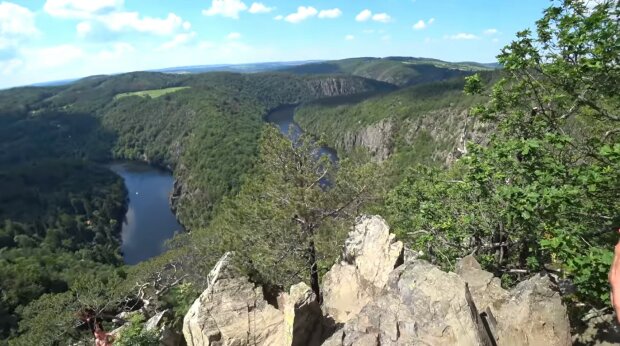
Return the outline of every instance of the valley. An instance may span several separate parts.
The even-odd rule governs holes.
[[[620,142],[617,111],[620,106],[617,5],[607,2],[589,7],[578,1],[567,1],[546,10],[533,31],[522,31],[498,53],[498,63],[452,62],[429,58],[400,56],[183,67],[107,75],[95,75],[72,81],[0,90],[0,346],[90,345],[94,338],[110,338],[104,345],[321,345],[410,344],[419,340],[429,344],[505,344],[507,340],[545,340],[549,344],[589,343],[586,338],[606,331],[594,321],[613,320],[608,279],[620,217]],[[443,37],[453,43],[502,37],[498,31],[489,29],[478,35],[464,33]],[[391,23],[385,13],[360,13],[355,22],[381,25]],[[244,48],[239,32],[226,35],[226,47]],[[417,21],[412,30],[428,29],[434,18]],[[334,19],[341,14],[314,10],[318,19]],[[177,40],[191,40],[190,22],[177,23],[187,34]],[[248,13],[269,13],[255,3]],[[284,22],[302,21],[296,16],[280,18]],[[348,44],[360,37],[344,36]],[[367,38],[380,32],[366,29]]]
[[[119,265],[122,253],[126,264],[136,264],[160,253],[164,241],[181,228],[187,228],[192,236],[208,232],[212,217],[222,199],[235,194],[246,179],[252,174],[258,153],[258,143],[265,120],[276,124],[285,135],[292,124],[294,138],[301,136],[301,129],[294,119],[307,108],[306,103],[315,99],[363,100],[374,95],[390,94],[399,87],[379,81],[353,76],[338,75],[298,76],[280,73],[246,75],[218,72],[193,75],[173,75],[158,73],[141,72],[123,75],[90,77],[64,86],[11,89],[0,93],[2,120],[5,124],[2,145],[4,167],[40,164],[42,157],[51,162],[47,165],[61,164],[59,159],[80,161],[93,166],[112,160],[135,160],[171,170],[176,183],[172,192],[172,180],[151,167],[137,173],[125,166],[112,166],[112,170],[124,177],[128,199],[117,197],[113,202],[127,209],[126,215],[119,213],[107,220],[95,221],[87,215],[82,219],[86,227],[111,227],[104,245],[115,253],[113,260],[94,257],[94,264],[103,268]],[[6,211],[22,211],[16,198],[6,194],[3,219],[20,221]],[[8,312],[42,294],[55,291],[44,286],[38,292],[6,306]],[[22,249],[37,248],[46,232],[34,234],[31,242]],[[158,195],[147,204],[141,204],[141,189]],[[334,160],[338,156],[334,150],[322,146],[321,151]],[[55,170],[48,166],[38,171],[44,180]],[[165,256],[176,258],[184,249],[174,248]],[[6,269],[17,268],[13,259],[6,258]],[[72,279],[64,278],[62,292],[72,285]],[[61,256],[78,256],[78,247]],[[217,259],[214,252],[212,259],[203,259],[205,267]],[[4,227],[4,232],[11,238],[14,231]],[[319,136],[317,129],[307,125],[308,130]],[[43,138],[35,136],[42,130],[46,132]],[[90,177],[84,176],[83,183],[89,184]],[[153,261],[147,261],[142,266],[149,267]],[[176,212],[174,218],[170,213],[170,208]],[[170,192],[172,205],[167,204]],[[21,258],[29,258],[25,251]],[[10,181],[13,173],[7,173]]]

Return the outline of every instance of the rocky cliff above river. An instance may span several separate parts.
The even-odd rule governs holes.
[[[366,216],[360,218],[346,241],[340,263],[335,264],[323,278],[323,302],[320,306],[317,298],[309,287],[303,283],[292,286],[288,292],[281,293],[275,302],[267,302],[263,289],[242,276],[233,266],[230,253],[224,255],[210,273],[208,287],[194,303],[184,318],[183,332],[188,346],[222,345],[524,345],[571,345],[570,325],[565,307],[549,276],[537,275],[509,290],[502,289],[498,279],[482,269],[473,257],[465,257],[457,265],[456,273],[446,272],[419,258],[417,254],[407,249],[389,233],[389,227],[383,219],[377,216]]]

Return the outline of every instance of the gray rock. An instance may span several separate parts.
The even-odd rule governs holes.
[[[304,283],[300,283],[291,287],[289,293],[283,295],[280,301],[283,307],[285,326],[285,345],[304,346],[321,345],[322,337],[322,311],[314,293],[309,286]]]
[[[284,338],[284,325],[283,314],[264,300],[262,289],[256,286],[245,277],[240,276],[230,262],[231,254],[227,253],[218,262],[208,277],[209,286],[193,304],[184,318],[183,333],[188,346],[229,345],[282,345]]]
[[[538,275],[520,283],[510,292],[510,297],[493,303],[491,309],[497,321],[497,338],[499,345],[571,345],[570,326],[566,309],[562,303],[560,295],[551,288],[552,284],[547,276]]]
[[[394,240],[394,235],[389,233],[389,228],[385,220],[378,216],[365,216],[358,219],[354,229],[350,232],[345,244],[341,263],[333,266],[326,274],[323,279],[323,311],[337,323],[343,323],[356,314],[378,293],[382,290],[387,282],[389,275],[398,264],[402,263],[403,243]]]
[[[602,314],[594,312],[594,315],[584,320],[582,326],[580,326],[580,334],[573,336],[573,345],[603,346],[620,345],[620,328],[613,314]]]
[[[366,148],[374,161],[380,162],[385,160],[392,154],[394,135],[393,123],[390,119],[386,119],[353,132],[348,132],[343,135],[341,141],[336,145],[346,152],[350,152],[357,148]]]
[[[553,285],[547,276],[538,275],[518,284],[511,292],[503,289],[499,280],[490,273],[482,270],[480,265],[473,256],[466,256],[457,265],[457,272],[462,279],[468,283],[474,301],[480,312],[484,312],[493,321],[492,334],[500,345],[571,345],[570,328],[566,308],[562,303],[560,294],[552,289]]]
[[[144,329],[148,331],[158,331],[161,326],[163,325],[164,317],[170,314],[170,311],[166,309],[156,314],[147,320],[144,325]]]
[[[341,331],[326,341],[326,345],[474,345],[480,345],[481,341],[477,331],[477,327],[466,298],[466,283],[453,273],[447,273],[424,261],[419,261],[413,264],[406,264],[391,272],[386,289],[375,299],[363,308],[360,313],[349,321]]]
[[[464,281],[468,283],[473,300],[480,311],[484,311],[490,305],[494,302],[500,300],[507,299],[509,296],[508,292],[501,287],[501,281],[491,273],[484,271],[473,256],[466,256],[457,263],[456,272]]]

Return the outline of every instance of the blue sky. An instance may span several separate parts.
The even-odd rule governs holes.
[[[364,56],[409,56],[437,58],[450,61],[466,61],[493,62],[500,49],[512,39],[518,30],[531,27],[551,3],[545,0],[263,0],[255,1],[235,0],[0,0],[0,88],[90,75],[189,65],[328,59]]]

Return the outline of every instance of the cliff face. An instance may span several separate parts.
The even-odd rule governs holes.
[[[189,346],[217,345],[326,345],[330,346],[363,345],[571,345],[569,324],[566,309],[548,277],[535,276],[509,291],[502,289],[498,278],[483,270],[473,257],[468,256],[457,263],[457,273],[445,272],[423,260],[418,259],[418,254],[404,248],[402,243],[395,241],[385,221],[377,216],[361,217],[346,241],[340,263],[335,264],[325,276],[322,283],[323,305],[319,304],[313,292],[303,283],[291,287],[288,293],[282,293],[273,305],[266,302],[262,288],[250,282],[231,267],[230,254],[225,255],[209,276],[209,287],[194,303],[185,317],[183,332]]]
[[[439,110],[413,115],[409,118],[404,120],[396,120],[392,118],[387,118],[373,124],[349,131],[337,138],[333,138],[334,145],[339,151],[350,152],[357,148],[364,148],[369,152],[373,160],[380,162],[397,153],[407,153],[417,156],[419,160],[428,161],[445,164],[449,164],[465,153],[466,142],[481,143],[485,141],[487,129],[482,125],[469,118],[466,110],[455,108],[445,108]]]
[[[257,152],[250,149],[251,146],[257,146],[257,142],[244,141],[242,150],[237,143],[239,138],[250,139],[258,138],[263,125],[261,112],[283,104],[293,104],[323,98],[348,96],[375,92],[391,87],[379,82],[358,77],[341,75],[304,77],[277,75],[247,75],[239,85],[238,95],[224,94],[228,97],[210,111],[198,110],[193,112],[186,111],[189,122],[184,124],[185,128],[179,138],[175,138],[169,146],[167,158],[174,170],[176,181],[171,200],[172,205],[180,221],[189,229],[207,226],[211,212],[225,194],[236,191],[244,168],[249,167]],[[235,169],[219,170],[218,167],[231,167]],[[219,124],[210,129],[208,124]],[[205,160],[201,165],[197,160]],[[226,93],[232,92],[226,89]]]
[[[307,84],[316,98],[326,97],[345,96],[364,93],[374,92],[393,89],[393,86],[388,84],[359,77],[349,76],[327,76],[308,79]]]
[[[381,161],[385,160],[393,153],[394,145],[395,130],[393,125],[393,121],[388,118],[375,124],[363,128],[357,131],[346,132],[336,144],[337,148],[346,152],[350,152],[359,147],[367,149],[374,161]]]

